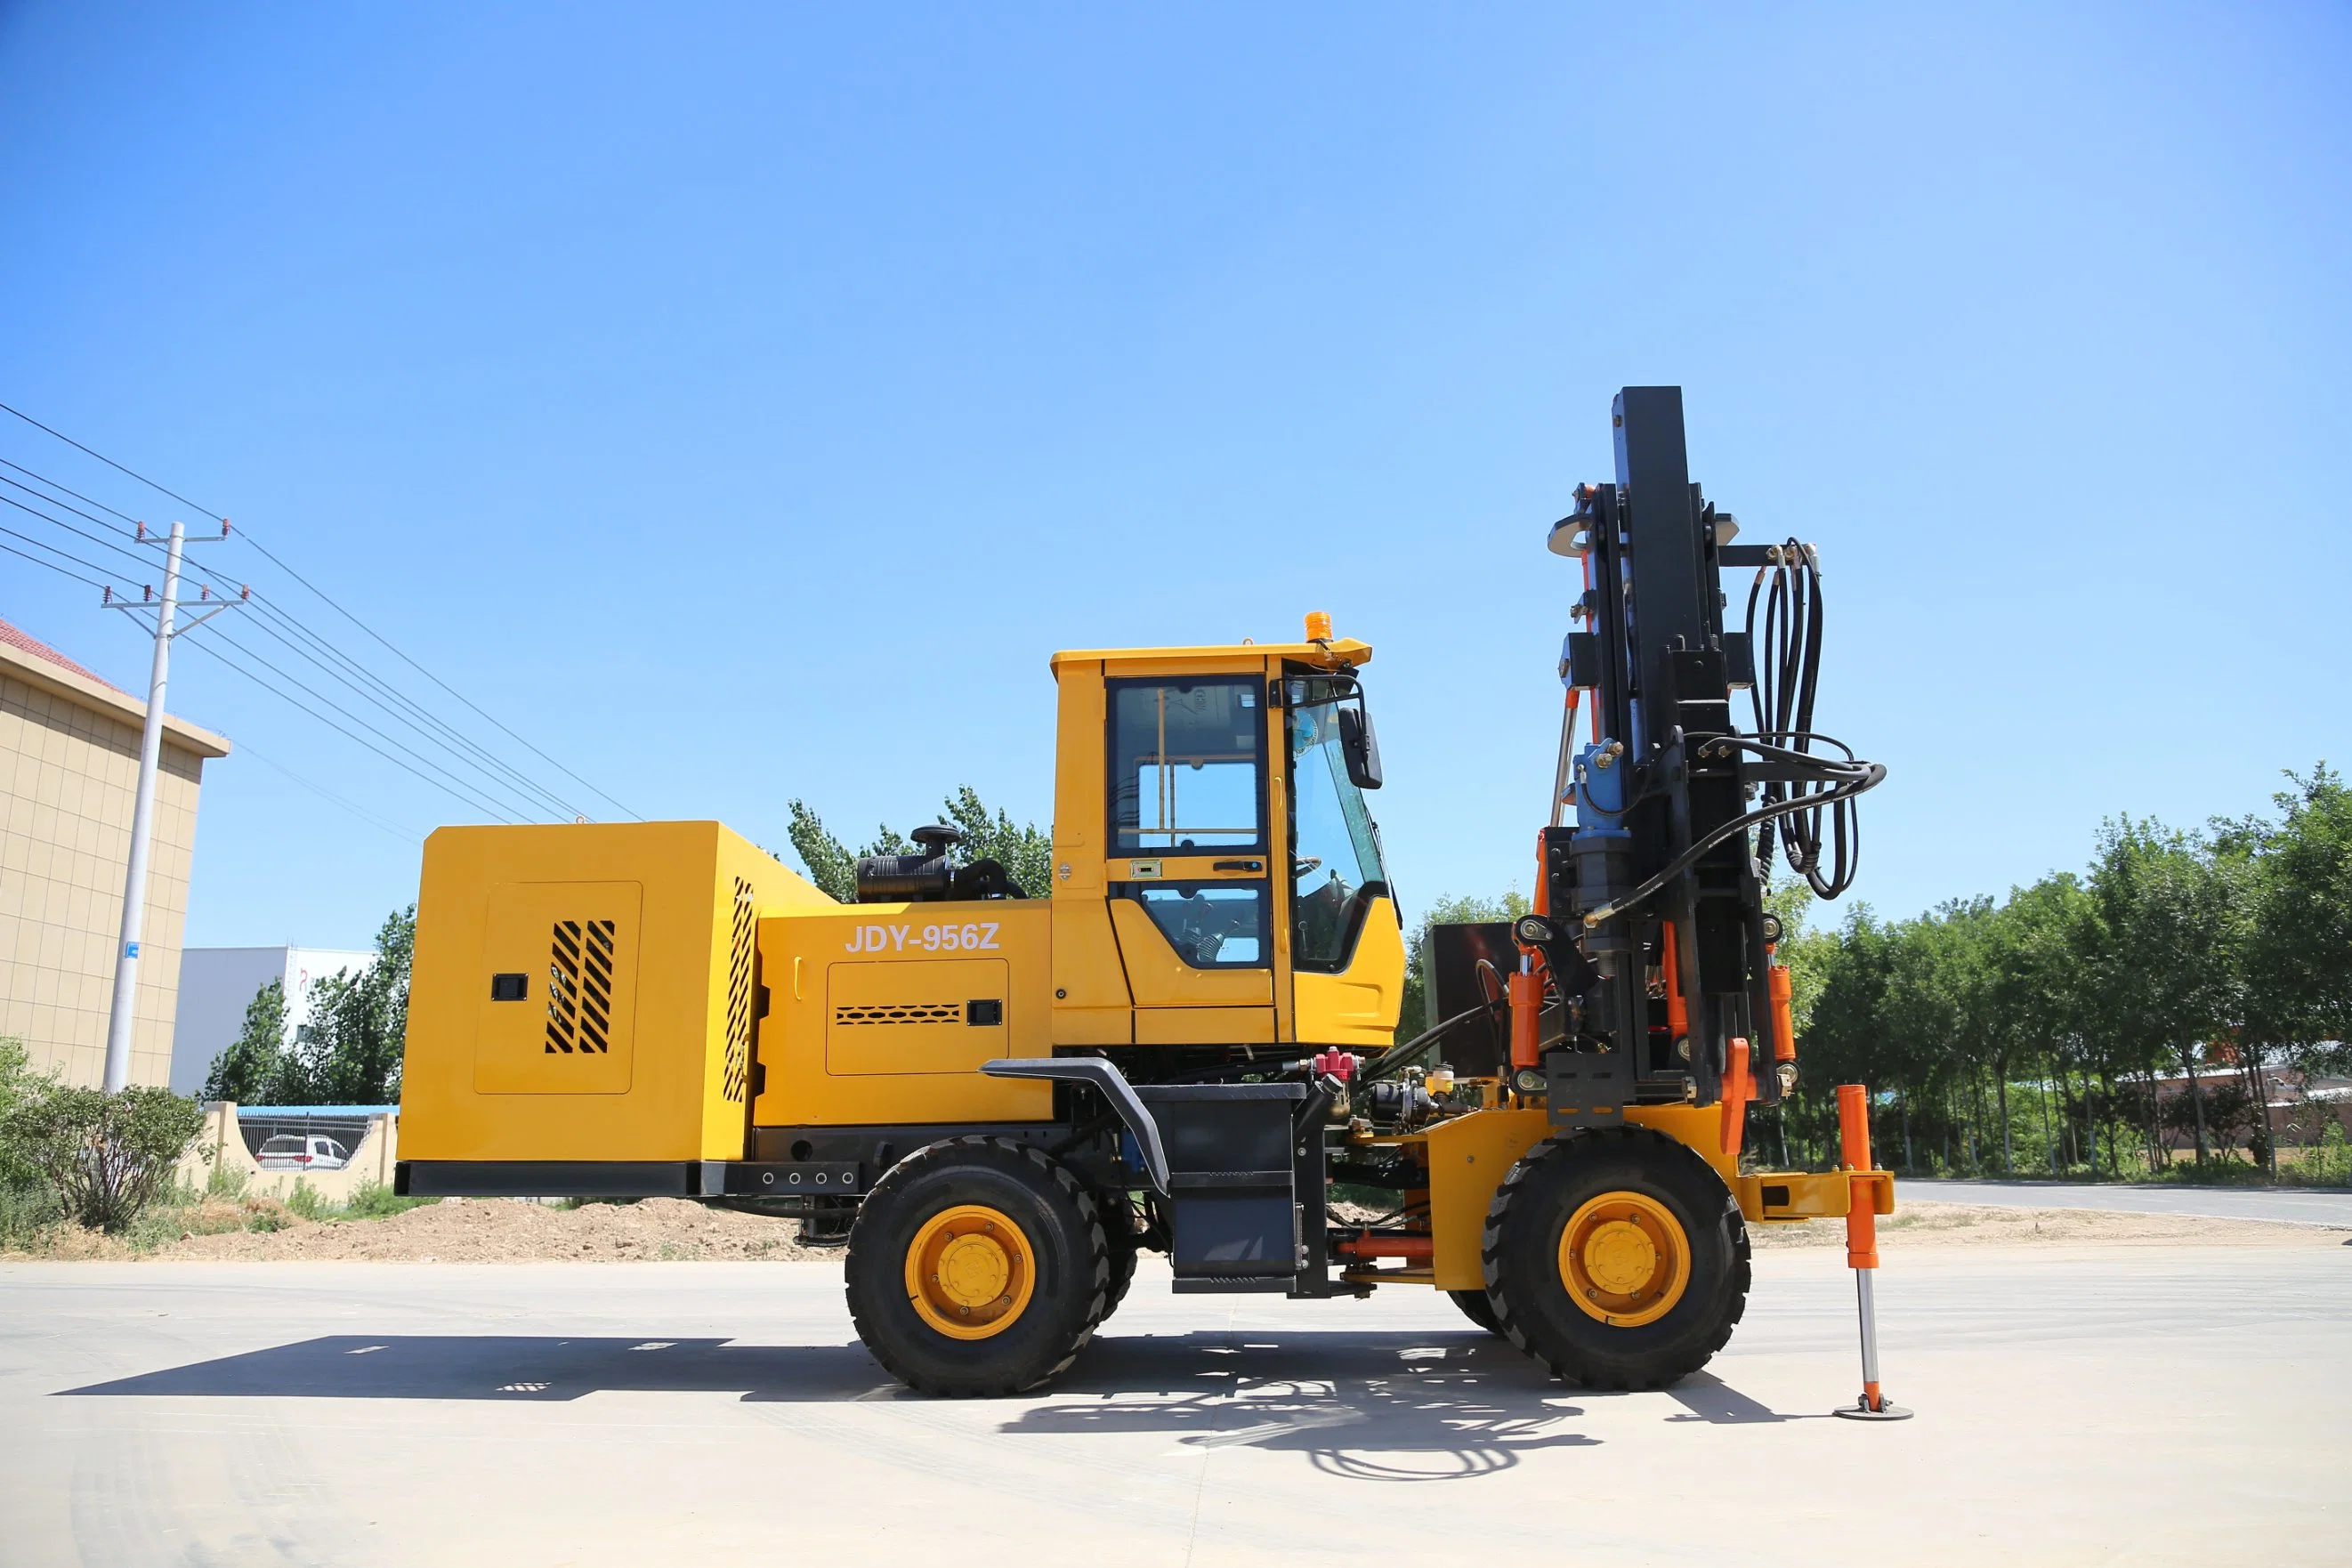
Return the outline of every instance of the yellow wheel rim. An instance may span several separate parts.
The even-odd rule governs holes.
[[[1020,1227],[1001,1211],[982,1205],[959,1205],[936,1214],[921,1226],[906,1255],[905,1283],[911,1304],[927,1324],[946,1336],[969,1341],[986,1339],[1013,1325],[1028,1304],[1035,1285],[1035,1258],[1030,1242]]]
[[[1619,1190],[1589,1200],[1571,1215],[1561,1235],[1558,1262],[1564,1288],[1580,1310],[1607,1326],[1632,1328],[1655,1321],[1675,1308],[1686,1289],[1691,1272],[1691,1247],[1682,1225],[1666,1206],[1644,1194]]]

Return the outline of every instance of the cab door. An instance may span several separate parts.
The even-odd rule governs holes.
[[[1105,868],[1111,921],[1134,1000],[1136,1044],[1271,1043],[1276,1039],[1274,862],[1269,826],[1266,687],[1262,673],[1114,679],[1107,683],[1108,834]]]
[[[1377,829],[1347,760],[1346,717],[1351,703],[1361,709],[1353,680],[1300,670],[1285,680],[1288,879],[1287,959],[1293,993],[1296,1041],[1377,1052],[1393,1042],[1405,965],[1401,921],[1385,871]]]

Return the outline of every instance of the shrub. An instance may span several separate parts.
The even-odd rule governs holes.
[[[2352,1142],[2348,1142],[2342,1125],[2330,1117],[2315,1143],[2302,1148],[2294,1160],[2281,1162],[2280,1178],[2282,1184],[2329,1186],[2352,1184]]]
[[[55,1194],[63,1215],[86,1226],[115,1233],[122,1232],[173,1178],[175,1164],[203,1123],[199,1102],[160,1088],[138,1087],[114,1093],[51,1082],[39,1083],[8,1108],[0,1136]]]
[[[363,1182],[356,1184],[342,1212],[342,1217],[352,1219],[370,1219],[388,1217],[415,1208],[437,1203],[439,1199],[432,1197],[408,1197],[396,1194],[389,1186],[374,1182]]]
[[[55,1195],[44,1186],[26,1184],[0,1184],[0,1250],[38,1250],[45,1232],[55,1225],[60,1215]]]
[[[39,1092],[46,1080],[32,1071],[27,1052],[21,1040],[12,1037],[0,1037],[0,1192],[41,1186],[40,1177],[8,1130],[15,1110]]]

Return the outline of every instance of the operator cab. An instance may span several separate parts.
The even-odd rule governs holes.
[[[1167,1065],[1269,1044],[1381,1049],[1391,1040],[1405,968],[1401,924],[1364,792],[1381,783],[1377,742],[1358,671],[1371,657],[1368,645],[1330,637],[1328,617],[1310,617],[1309,637],[1297,644],[1064,652],[1052,660],[1061,692],[1054,858],[1054,1042],[1056,1047],[1158,1047],[1177,1054]]]

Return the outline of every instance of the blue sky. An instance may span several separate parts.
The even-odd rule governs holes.
[[[0,397],[224,513],[405,652],[639,815],[718,817],[777,846],[795,795],[849,837],[922,820],[961,781],[1024,818],[1049,816],[1053,647],[1286,637],[1312,607],[1367,640],[1390,784],[1376,803],[1405,902],[1527,882],[1550,771],[1570,569],[1541,548],[1575,481],[1607,477],[1609,397],[1627,382],[1685,386],[1696,477],[1759,538],[1795,532],[1822,546],[1830,621],[1820,723],[1894,770],[1865,806],[1861,897],[1894,913],[2082,864],[2103,816],[2151,813],[2185,825],[2262,806],[2284,769],[2352,758],[2343,675],[2352,178],[2352,20],[2342,6],[1042,8],[130,7],[20,2],[0,7]],[[172,707],[249,748],[207,773],[188,941],[360,944],[415,885],[417,847],[261,763],[263,757],[411,835],[477,815],[197,654],[182,653]],[[0,614],[134,688],[146,654],[81,584],[0,555]],[[473,721],[240,543],[210,557],[456,720]],[[21,426],[0,431],[6,458],[158,523],[192,515]],[[577,787],[488,731],[517,762],[576,797]]]

